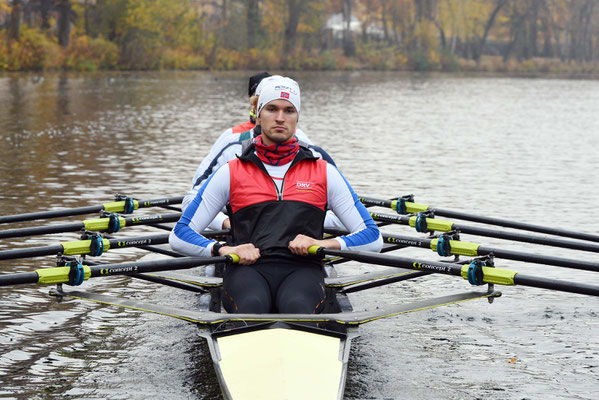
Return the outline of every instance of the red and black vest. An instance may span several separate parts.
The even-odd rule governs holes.
[[[322,238],[327,199],[326,161],[315,158],[308,149],[301,147],[284,177],[280,194],[275,183],[254,151],[254,146],[250,145],[238,159],[229,162],[230,174],[230,196],[228,208],[234,245],[252,243],[261,250],[261,258],[278,257],[297,259],[288,249],[288,243],[300,233],[318,239]]]

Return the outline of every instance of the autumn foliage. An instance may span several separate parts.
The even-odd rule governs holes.
[[[111,0],[93,1],[59,0],[0,0],[0,71],[63,69],[89,71],[104,69],[212,69],[216,70],[255,69],[347,70],[362,69],[382,70],[530,72],[568,72],[599,73],[599,0],[219,0]]]

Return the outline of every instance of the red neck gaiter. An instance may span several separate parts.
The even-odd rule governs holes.
[[[264,145],[262,141],[262,135],[258,135],[254,140],[254,143],[257,155],[262,162],[272,165],[283,165],[292,161],[299,150],[299,144],[296,138],[294,137],[288,141],[280,144]]]

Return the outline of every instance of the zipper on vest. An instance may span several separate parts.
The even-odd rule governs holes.
[[[273,183],[274,186],[277,193],[277,200],[282,202],[283,198],[283,191],[285,186],[284,186],[287,173],[297,164],[294,164],[289,167],[285,173],[281,182],[281,187],[280,191],[278,186],[277,186],[275,181],[270,174],[267,174],[270,178]]]
[[[283,194],[282,192],[284,187],[285,177],[284,175],[281,185],[281,189],[280,190],[272,176],[268,175],[273,183],[275,190],[277,194],[277,200],[280,201],[283,199]]]
[[[278,191],[278,200],[281,201],[283,200],[283,192],[284,188],[285,180],[286,175],[289,170],[290,169],[288,169],[284,176],[282,181],[281,184],[281,189],[282,190]]]

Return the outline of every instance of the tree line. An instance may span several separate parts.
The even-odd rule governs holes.
[[[508,65],[548,66],[563,64],[590,65],[595,72],[599,53],[599,0],[237,0],[0,0],[0,70],[45,69],[217,69],[268,68],[298,69],[394,69],[439,70],[504,68]]]

